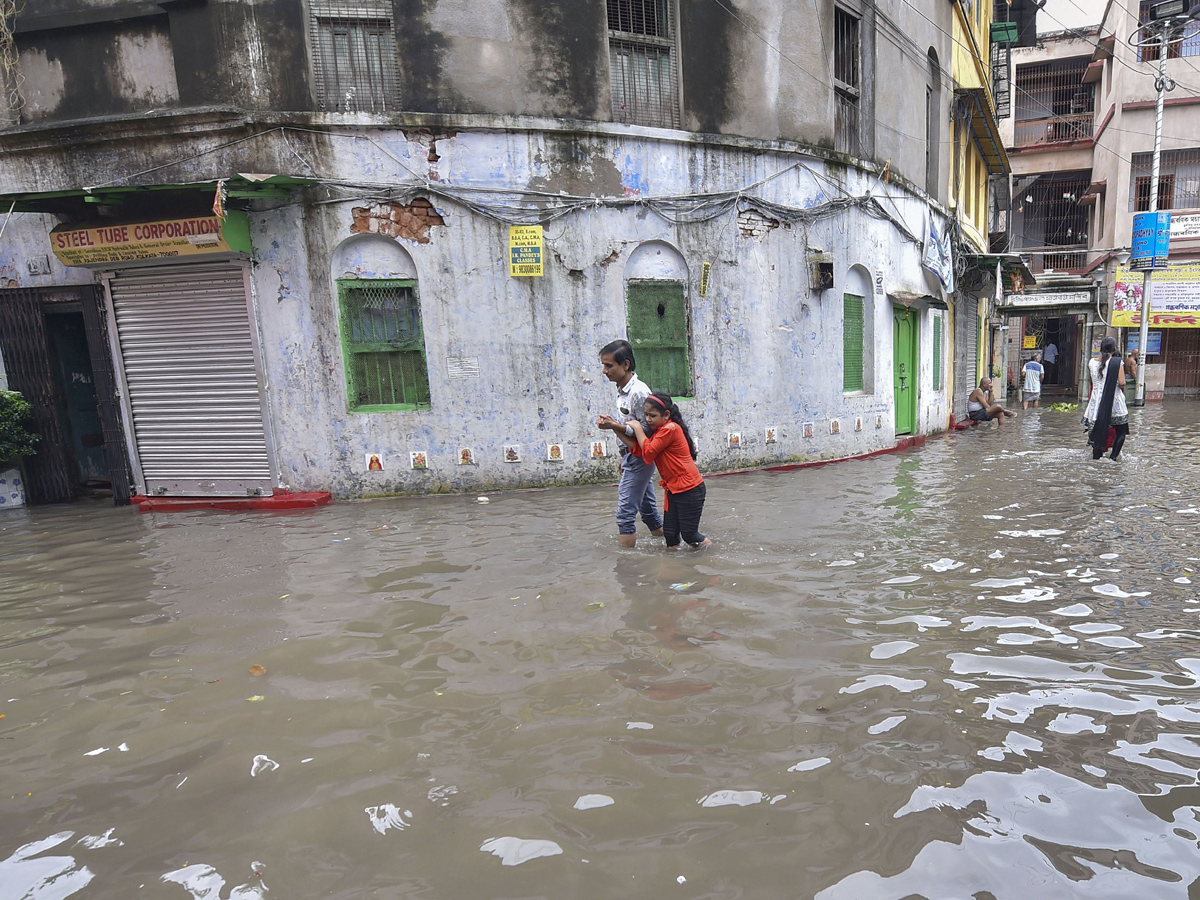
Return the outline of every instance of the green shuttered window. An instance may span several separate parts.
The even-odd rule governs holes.
[[[844,366],[843,389],[846,393],[864,391],[864,298],[855,295],[845,294],[843,298],[843,362]]]
[[[942,382],[943,378],[942,371],[943,367],[942,350],[943,317],[935,314],[932,318],[933,326],[933,349],[932,353],[933,361],[933,391],[941,390],[943,386]]]
[[[688,312],[683,283],[676,281],[630,281],[627,286],[629,340],[635,352],[638,376],[654,391],[668,393],[674,397],[691,397],[693,393],[688,346]]]
[[[338,286],[342,342],[346,365],[349,408],[351,412],[379,412],[417,409],[430,407],[430,393],[419,301],[415,282],[407,280],[340,280]]]

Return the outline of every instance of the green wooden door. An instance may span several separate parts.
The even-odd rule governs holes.
[[[894,381],[895,429],[897,435],[912,434],[916,430],[918,382],[917,353],[917,315],[912,310],[902,306],[894,306],[893,350],[894,354],[893,377]]]
[[[688,313],[683,282],[646,280],[629,282],[627,286],[628,314],[628,338],[634,350],[639,377],[654,391],[667,393],[674,397],[691,397],[693,393],[688,346]]]

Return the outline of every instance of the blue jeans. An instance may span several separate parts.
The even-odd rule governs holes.
[[[652,532],[662,528],[663,522],[658,509],[653,481],[655,465],[648,465],[635,455],[628,454],[621,458],[621,475],[618,487],[618,502],[616,517],[620,534],[636,534],[636,516],[640,513],[643,521]]]

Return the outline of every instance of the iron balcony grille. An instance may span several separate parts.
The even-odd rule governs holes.
[[[612,114],[615,121],[649,126],[677,128],[680,121],[677,61],[673,0],[607,0]]]
[[[1011,230],[1013,248],[1027,258],[1032,271],[1081,269],[1087,264],[1089,221],[1088,208],[1078,203],[1086,193],[1091,183],[1091,171],[1080,172],[1054,173],[1015,178],[1012,197]]]
[[[1163,210],[1200,208],[1200,148],[1161,151],[1160,176],[1158,192],[1158,209]],[[1147,211],[1149,207],[1152,153],[1134,153],[1131,158],[1131,174],[1130,211]]]
[[[350,0],[346,2],[325,3],[314,7],[311,21],[313,61],[318,107],[323,111],[385,113],[399,108],[396,51],[390,5],[385,6],[376,0]]]
[[[1094,123],[1094,92],[1092,84],[1083,84],[1081,80],[1090,58],[1083,57],[1068,60],[1017,66],[1015,80],[1014,146],[1023,147],[1049,143],[1068,142],[1092,138]]]

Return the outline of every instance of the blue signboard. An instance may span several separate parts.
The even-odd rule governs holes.
[[[1130,262],[1130,268],[1141,270],[1164,268],[1168,265],[1171,213],[1167,211],[1153,213],[1139,213],[1134,216]]]
[[[1162,331],[1150,331],[1148,334],[1148,341],[1147,343],[1148,351],[1146,355],[1159,355],[1161,352]],[[1131,329],[1126,338],[1126,353],[1138,349],[1140,340],[1140,332]]]

